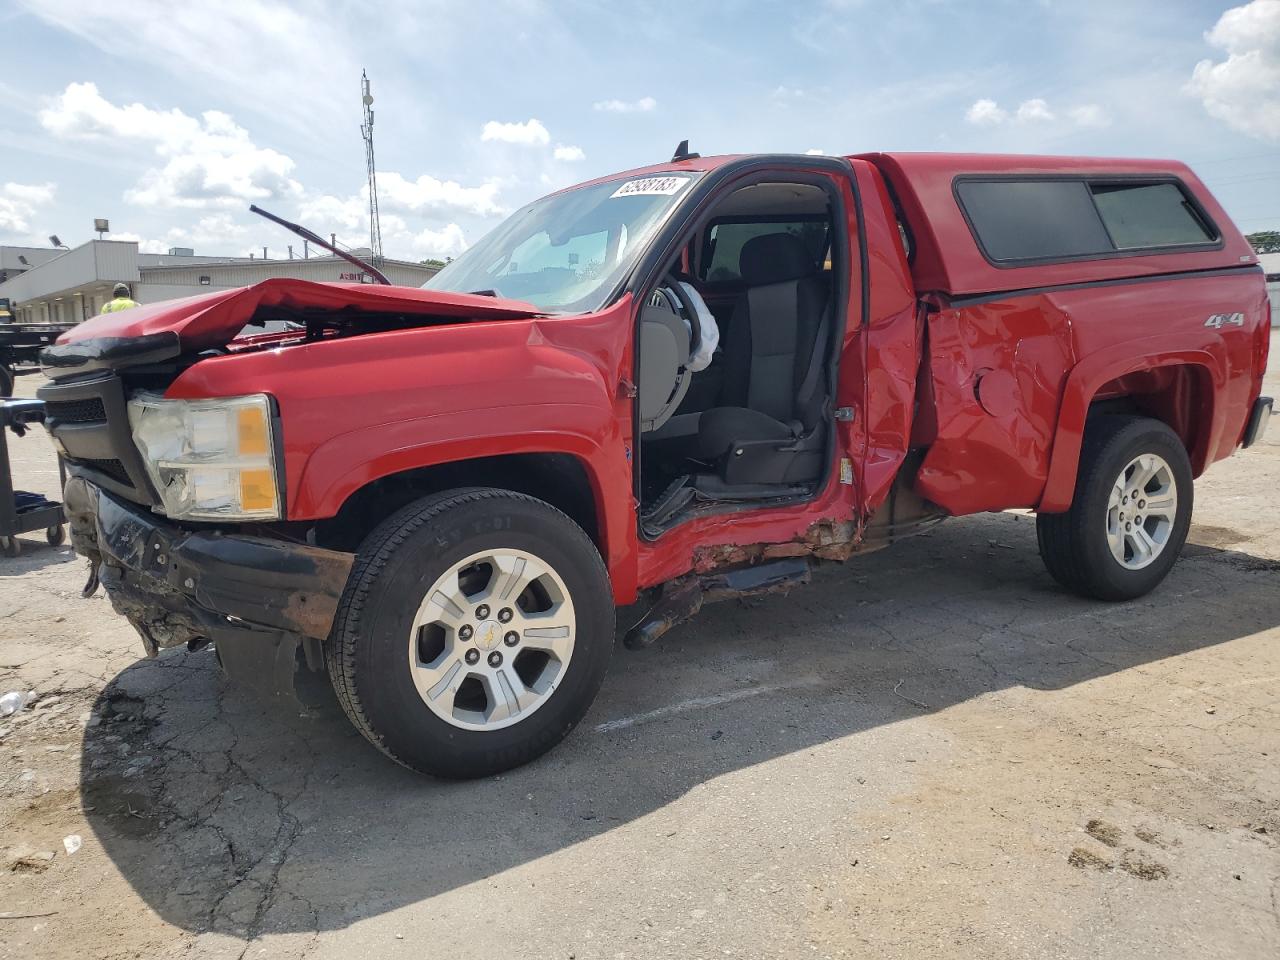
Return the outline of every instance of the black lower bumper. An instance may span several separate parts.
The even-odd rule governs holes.
[[[1245,430],[1242,442],[1242,447],[1247,449],[1263,437],[1267,428],[1273,407],[1273,399],[1269,397],[1259,397],[1255,403]]]
[[[291,693],[300,647],[313,667],[318,667],[320,645],[328,635],[355,556],[277,539],[187,529],[159,517],[144,508],[119,500],[82,478],[72,476],[65,488],[65,505],[75,549],[94,563],[113,606],[138,629],[150,657],[163,648],[184,644],[193,649],[213,641],[226,673],[270,694]]]

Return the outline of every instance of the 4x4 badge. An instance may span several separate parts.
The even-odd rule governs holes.
[[[1240,312],[1228,313],[1214,314],[1207,318],[1204,325],[1209,328],[1218,329],[1228,324],[1240,326],[1244,326],[1244,314]]]

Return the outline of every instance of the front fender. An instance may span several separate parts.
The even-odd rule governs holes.
[[[1205,420],[1200,427],[1208,426],[1207,442],[1197,445],[1198,449],[1216,450],[1223,427],[1221,416],[1215,413],[1214,399],[1225,383],[1226,367],[1220,343],[1169,350],[1167,336],[1131,340],[1082,359],[1067,376],[1043,494],[1037,508],[1040,512],[1053,513],[1067,511],[1073,499],[1084,432],[1091,403],[1104,385],[1124,375],[1154,370],[1163,367],[1187,365],[1204,369],[1214,388],[1206,399],[1207,409],[1198,415]],[[1206,464],[1192,462],[1197,475]]]
[[[381,424],[332,438],[315,449],[305,463],[290,514],[290,519],[318,519],[334,516],[352,493],[369,483],[386,476],[418,468],[485,457],[524,453],[562,453],[574,456],[586,465],[589,475],[597,479],[618,472],[609,462],[616,459],[629,485],[629,472],[621,437],[617,436],[610,419],[595,408],[576,404],[537,404],[486,408]],[[565,423],[575,423],[575,427],[566,430]]]
[[[608,569],[620,586],[635,575],[625,573],[634,563],[631,465],[625,440],[610,412],[593,405],[560,403],[512,405],[449,413],[374,426],[332,438],[315,449],[306,461],[290,512],[290,519],[318,519],[334,516],[350,496],[370,482],[408,470],[499,455],[551,453],[571,455],[583,466],[591,486]]]

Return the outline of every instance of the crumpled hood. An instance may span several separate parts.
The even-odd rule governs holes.
[[[113,344],[145,337],[154,342],[176,338],[181,352],[223,345],[238,334],[260,306],[363,311],[464,319],[499,320],[538,316],[546,312],[526,302],[400,286],[325,283],[283,278],[263,281],[252,286],[144,306],[92,318],[62,335],[48,352],[53,360],[61,352],[77,352],[74,346],[88,347],[87,340]],[[62,346],[74,349],[60,352]]]

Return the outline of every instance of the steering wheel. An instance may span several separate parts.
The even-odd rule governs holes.
[[[678,312],[683,315],[690,328],[690,352],[695,354],[701,344],[701,332],[699,316],[696,307],[673,270],[664,277],[664,289],[669,290],[672,296],[677,300],[679,308]]]

